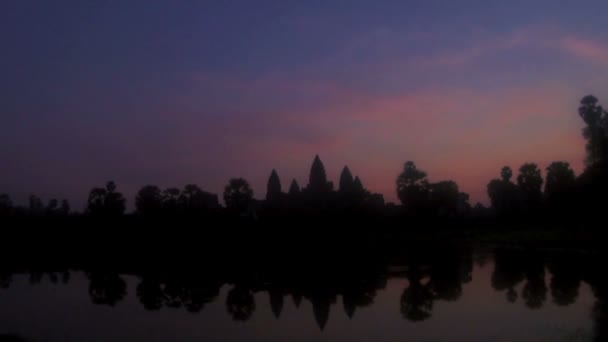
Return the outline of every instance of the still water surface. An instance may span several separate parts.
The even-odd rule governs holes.
[[[35,274],[24,272],[3,276],[0,291],[0,334],[29,341],[404,341],[585,341],[600,340],[603,303],[574,265],[560,267],[545,261],[535,268],[532,262],[520,258],[518,262],[502,261],[492,255],[461,260],[450,269],[419,265],[391,265],[384,268],[382,278],[371,285],[366,281],[351,277],[349,285],[332,286],[331,291],[317,284],[314,290],[288,291],[266,282],[246,288],[229,282],[217,284],[217,291],[207,291],[198,302],[184,298],[195,293],[182,287],[171,290],[164,280],[150,281],[143,277],[127,274],[99,276],[80,271],[52,274]]]

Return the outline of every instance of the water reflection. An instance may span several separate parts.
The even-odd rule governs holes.
[[[541,252],[536,250],[499,248],[490,253],[474,254],[472,248],[458,248],[405,252],[393,260],[369,263],[321,262],[286,264],[262,264],[237,268],[211,268],[200,270],[117,272],[109,269],[85,271],[88,287],[88,296],[93,304],[111,308],[119,306],[130,297],[135,298],[146,311],[176,309],[191,313],[200,313],[211,303],[222,302],[229,318],[234,321],[245,322],[253,318],[261,306],[267,307],[279,322],[288,300],[300,311],[305,301],[320,331],[326,331],[333,311],[340,308],[351,321],[360,309],[374,306],[379,293],[385,290],[389,280],[398,279],[402,285],[401,295],[394,300],[403,319],[413,323],[431,321],[438,302],[455,303],[463,298],[464,285],[473,282],[474,264],[490,267],[489,285],[494,291],[505,294],[501,301],[507,305],[522,305],[537,312],[550,302],[558,307],[567,307],[576,303],[583,283],[589,284],[596,302],[589,316],[593,318],[595,341],[606,339],[606,282],[602,274],[602,256],[575,252]],[[69,270],[15,269],[1,269],[0,274],[0,293],[10,291],[14,278],[26,273],[29,284],[68,284],[72,278]],[[138,277],[133,294],[128,291],[127,275]],[[261,293],[267,294],[267,303],[259,303]],[[228,287],[226,295],[221,295],[223,287]]]
[[[89,294],[91,299],[94,304],[113,306],[124,299],[127,293],[126,289],[127,287],[126,283],[118,274],[110,272],[92,272],[87,274],[90,282],[89,285]]]

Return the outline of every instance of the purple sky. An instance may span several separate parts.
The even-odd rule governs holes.
[[[164,187],[197,183],[206,190],[220,194],[229,177],[242,176],[252,183],[257,198],[263,198],[270,170],[276,167],[285,189],[293,177],[305,186],[312,159],[318,152],[335,184],[342,166],[348,165],[370,191],[383,193],[388,201],[396,201],[394,181],[406,160],[413,160],[434,181],[453,179],[476,201],[487,203],[486,185],[505,164],[517,169],[523,162],[534,161],[544,169],[553,160],[568,160],[579,174],[585,152],[577,110],[579,98],[591,93],[608,105],[608,1],[340,1],[45,1],[7,0],[0,2],[0,192],[8,192],[17,203],[25,203],[28,194],[71,199],[73,209],[82,210],[89,189],[114,179],[131,204],[136,190],[149,182]]]

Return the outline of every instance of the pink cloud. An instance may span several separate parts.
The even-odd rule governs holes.
[[[460,67],[464,65],[469,65],[485,57],[496,53],[517,50],[543,49],[547,51],[553,51],[558,50],[569,55],[603,64],[608,64],[608,43],[579,37],[550,22],[546,22],[517,28],[507,33],[493,33],[486,30],[475,30],[469,33],[467,37],[460,37],[464,42],[460,47],[443,49],[437,44],[438,48],[421,56],[410,56],[408,50],[400,49],[401,46],[416,45],[417,41],[427,41],[440,40],[437,34],[426,32],[422,33],[418,32],[401,34],[384,29],[380,29],[362,34],[346,44],[336,54],[336,60],[351,60],[357,56],[357,51],[375,51],[374,56],[378,59],[366,62],[367,67],[375,70],[374,63],[381,65],[392,65],[394,70],[409,70],[430,69],[440,67]]]
[[[563,50],[577,57],[581,58],[602,64],[608,64],[608,45],[601,42],[585,39],[570,35],[565,37],[561,41],[561,46]]]

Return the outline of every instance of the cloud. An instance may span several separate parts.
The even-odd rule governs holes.
[[[582,38],[571,35],[564,37],[561,41],[561,48],[566,52],[574,56],[590,61],[601,64],[608,65],[608,45],[597,41]]]
[[[443,32],[397,32],[384,28],[376,28],[353,37],[337,50],[332,59],[327,63],[334,65],[340,61],[345,65],[355,61],[358,66],[364,65],[374,71],[381,70],[383,66],[390,65],[392,70],[409,72],[439,68],[460,68],[464,66],[473,66],[482,59],[496,56],[496,54],[518,51],[532,55],[544,52],[549,53],[558,52],[584,60],[608,65],[608,42],[604,42],[585,38],[556,24],[546,22],[518,27],[506,32],[494,32],[486,30],[474,30],[470,32],[451,35],[447,35]]]

